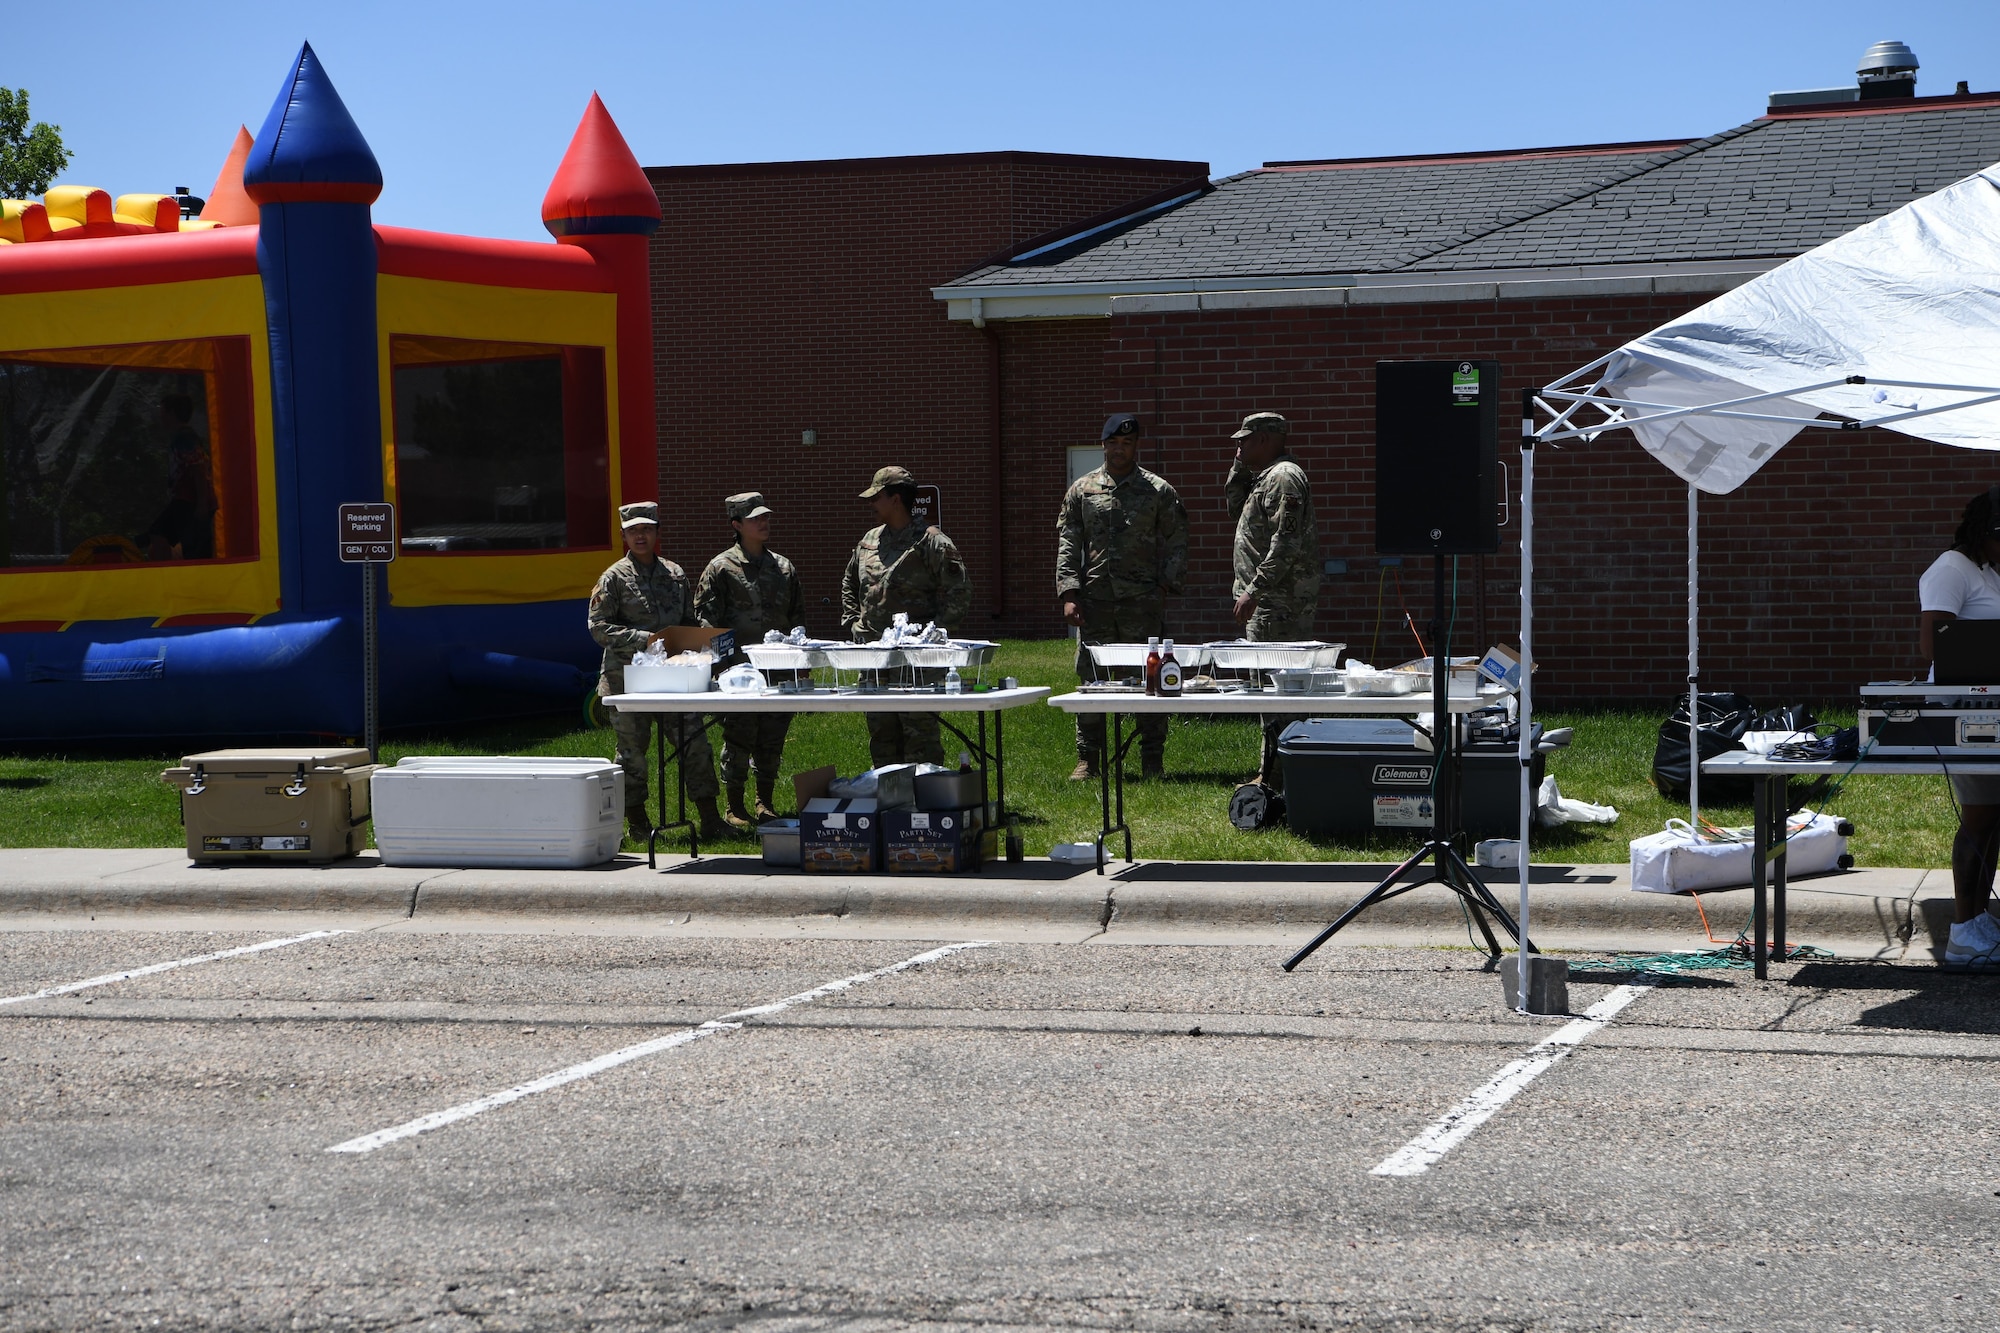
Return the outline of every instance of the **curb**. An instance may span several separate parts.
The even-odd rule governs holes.
[[[874,925],[903,932],[924,923],[957,934],[978,927],[1119,940],[1307,937],[1343,913],[1392,867],[1361,863],[1119,863],[1104,876],[1046,861],[989,867],[983,875],[954,877],[844,877],[767,873],[754,856],[725,856],[663,863],[657,874],[636,857],[577,871],[417,869],[385,866],[371,853],[327,866],[192,866],[179,849],[0,851],[0,917],[164,913],[362,913],[446,923],[474,918],[583,918],[650,926],[693,924],[726,930],[761,924],[852,933]],[[1739,888],[1691,897],[1631,893],[1623,866],[1534,866],[1530,930],[1547,948],[1707,948],[1703,917],[1718,938],[1732,938],[1749,918],[1751,891]],[[1951,917],[1949,871],[1873,869],[1802,879],[1788,893],[1788,939],[1871,952],[1942,943]],[[1455,895],[1430,885],[1376,903],[1342,937],[1371,942],[1464,943],[1468,925]],[[1495,878],[1489,887],[1510,911],[1516,899],[1515,881]]]

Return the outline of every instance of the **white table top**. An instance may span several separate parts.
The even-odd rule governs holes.
[[[606,706],[630,713],[858,713],[881,712],[906,713],[988,713],[1017,707],[1046,698],[1052,691],[1047,687],[1025,686],[1010,690],[968,691],[956,695],[939,693],[837,693],[825,689],[806,694],[776,693],[742,694],[713,691],[701,694],[641,693],[606,696]]]
[[[1281,694],[1274,692],[1249,692],[1185,693],[1177,697],[1148,696],[1140,692],[1072,692],[1050,698],[1050,705],[1071,714],[1114,713],[1129,715],[1174,714],[1203,714],[1227,716],[1271,714],[1294,714],[1310,716],[1409,716],[1434,713],[1431,694],[1392,696],[1350,696],[1343,694]],[[1506,694],[1449,698],[1448,711],[1453,714],[1467,714],[1502,702]]]
[[[1952,757],[1888,757],[1841,761],[1787,762],[1744,751],[1730,751],[1702,762],[1702,773],[1720,776],[1765,776],[1781,774],[1807,776],[1834,774],[1929,776],[1949,773],[1989,775],[2000,775],[2000,754],[1988,759]]]

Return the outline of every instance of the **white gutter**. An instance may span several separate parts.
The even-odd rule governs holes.
[[[1173,279],[1136,282],[1084,282],[933,287],[933,298],[947,302],[949,319],[983,326],[991,320],[1109,317],[1113,314],[1532,299],[1613,295],[1710,293],[1729,290],[1780,264],[1783,258],[1638,265],[1608,265],[1429,273]]]

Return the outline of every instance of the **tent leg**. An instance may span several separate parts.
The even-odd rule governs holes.
[[[1527,1010],[1530,987],[1532,949],[1529,925],[1530,870],[1529,841],[1535,797],[1532,780],[1534,751],[1531,682],[1534,659],[1532,647],[1533,589],[1533,527],[1534,391],[1524,390],[1523,398],[1521,450],[1520,621],[1520,671],[1517,752],[1520,766],[1519,789],[1518,906],[1518,994],[1522,1013]]]
[[[1698,528],[1698,490],[1691,481],[1688,485],[1687,552],[1688,619],[1687,677],[1690,737],[1690,826],[1697,840],[1702,840],[1699,793],[1700,771],[1699,739]]]

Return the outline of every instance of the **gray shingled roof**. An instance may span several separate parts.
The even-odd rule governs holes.
[[[1851,113],[1763,119],[1688,144],[1546,151],[1490,157],[1264,168],[1218,182],[1214,191],[1162,215],[1026,262],[989,265],[948,284],[955,289],[1054,283],[1126,283],[1199,278],[1253,278],[1551,268],[1558,266],[1790,257],[2000,160],[2000,103],[1982,100],[1878,114]]]

